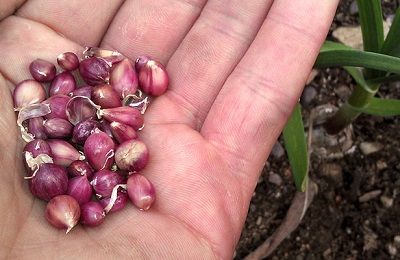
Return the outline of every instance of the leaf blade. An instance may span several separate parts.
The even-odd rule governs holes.
[[[394,99],[390,99],[372,98],[368,104],[364,107],[358,108],[354,107],[354,109],[360,112],[365,113],[371,115],[386,117],[400,116],[400,100]]]
[[[298,102],[293,113],[286,125],[283,131],[283,137],[285,146],[291,166],[293,174],[296,187],[299,191],[303,192],[307,189],[308,167],[309,159],[308,155],[306,139],[305,135],[300,106]]]

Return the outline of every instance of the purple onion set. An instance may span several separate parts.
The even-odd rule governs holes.
[[[15,110],[18,114],[17,123],[21,130],[22,138],[27,142],[23,150],[23,158],[27,173],[26,177],[31,193],[37,198],[47,202],[45,217],[54,227],[69,231],[79,223],[88,227],[94,227],[103,223],[107,215],[123,209],[129,200],[140,210],[148,210],[156,198],[153,183],[139,172],[147,165],[149,158],[148,146],[138,138],[138,133],[144,126],[144,114],[151,98],[163,94],[167,89],[169,81],[165,67],[159,62],[146,55],[139,56],[133,63],[118,52],[90,46],[83,52],[82,59],[72,52],[61,53],[56,60],[56,64],[43,59],[34,60],[28,67],[33,79],[26,79],[16,85],[13,95]]]

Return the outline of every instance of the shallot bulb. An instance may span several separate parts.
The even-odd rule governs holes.
[[[67,234],[79,222],[87,227],[95,227],[101,224],[107,214],[121,210],[127,203],[128,197],[139,210],[148,210],[155,202],[155,190],[151,181],[139,173],[149,162],[149,151],[145,143],[138,138],[138,134],[144,126],[144,115],[151,100],[165,92],[169,83],[168,75],[164,66],[147,55],[141,55],[133,63],[119,52],[96,47],[89,47],[80,55],[70,52],[64,52],[57,57],[57,63],[61,69],[57,71],[55,64],[39,58],[30,63],[29,70],[33,78],[22,81],[16,85],[13,93],[14,109],[17,114],[17,125],[20,130],[22,139],[27,142],[23,150],[23,159],[27,172],[26,179],[32,195],[41,200],[48,201],[45,216],[49,223],[58,229],[66,229]],[[79,86],[83,83],[88,85]]]
[[[29,179],[29,187],[33,195],[38,198],[42,200],[48,201],[57,195],[61,195],[67,193],[68,183],[68,178],[66,169],[64,167],[50,163],[45,163],[40,165],[38,170],[34,173],[36,175]]]
[[[153,60],[149,60],[141,67],[138,78],[140,87],[144,92],[149,95],[158,96],[164,93],[167,89],[169,82],[169,78],[165,68],[161,63]]]
[[[60,54],[57,58],[57,62],[60,67],[67,71],[71,71],[76,70],[79,66],[79,59],[75,53],[71,52],[67,52]]]
[[[151,207],[154,202],[156,197],[155,194],[155,190],[153,185],[147,178],[142,175],[138,173],[132,173],[129,177],[127,181],[127,189],[128,195],[133,204],[141,210],[147,210]]]
[[[126,124],[130,126],[134,129],[137,130],[143,127],[144,122],[144,118],[140,111],[132,107],[127,106],[124,106],[120,107],[106,109],[103,109],[99,110],[99,115],[103,118],[110,122],[116,121],[119,122]]]
[[[80,74],[86,83],[90,85],[95,85],[107,83],[109,82],[110,74],[110,67],[104,59],[95,57],[90,57],[86,59],[85,59],[80,62],[79,69]]]
[[[52,118],[45,120],[43,125],[44,127],[45,134],[50,138],[55,138],[64,139],[70,137],[72,133],[73,127],[73,125],[67,120],[60,118]]]
[[[86,226],[93,227],[100,226],[98,225],[102,224],[106,215],[105,214],[102,206],[99,202],[91,201],[86,203],[81,206],[81,210],[80,223]]]
[[[128,194],[124,191],[119,191],[118,189],[117,194],[117,196],[115,200],[112,205],[110,205],[109,204],[111,200],[111,196],[102,198],[99,202],[103,207],[106,212],[106,208],[109,206],[109,208],[106,213],[107,214],[118,211],[122,209],[126,206],[128,197]]]
[[[27,80],[22,81],[16,85],[16,86],[13,93],[14,105],[15,109],[17,110],[28,105],[40,103],[46,99],[46,92],[44,88],[40,83],[36,81],[31,79],[27,79]]]
[[[110,169],[112,164],[114,163],[114,159],[115,143],[107,134],[100,130],[96,128],[93,132],[87,139],[84,145],[84,154],[89,164],[93,168],[98,171],[104,169]]]
[[[76,84],[75,79],[71,72],[68,71],[64,71],[57,75],[51,83],[49,92],[50,96],[55,96],[53,95],[60,94],[67,95],[76,89]]]
[[[37,117],[29,119],[28,126],[28,132],[36,139],[46,139],[48,138],[45,132],[43,124],[44,122],[44,118],[42,117]]]
[[[54,64],[48,61],[41,59],[37,59],[30,63],[29,69],[31,74],[36,81],[41,82],[48,82],[52,80],[53,80],[56,75],[56,68]]]
[[[69,143],[67,141],[59,139],[48,139],[47,142],[51,148],[52,154],[53,159],[55,164],[67,167],[74,161],[83,159],[85,157],[80,154],[78,150]]]
[[[118,146],[115,152],[115,161],[117,165],[120,170],[129,172],[138,171],[142,170],[146,165],[149,159],[148,149],[145,143],[139,140],[135,139],[131,139],[123,142]]]
[[[36,139],[27,143],[25,146],[23,150],[24,163],[30,177],[31,176],[37,171],[41,164],[46,163],[53,163],[52,154],[51,148],[50,147],[46,141],[42,139]]]
[[[89,179],[91,179],[93,175],[93,171],[91,167],[89,166],[87,162],[79,160],[75,160],[77,161],[73,161],[67,168],[68,174],[69,172],[69,177],[74,178],[72,177],[80,176],[84,176]]]
[[[110,128],[112,135],[116,140],[119,143],[132,139],[137,139],[138,136],[137,135],[136,131],[131,127],[125,124],[118,122],[114,121],[110,123]]]
[[[72,142],[73,142],[80,145],[84,145],[88,137],[92,134],[95,129],[100,127],[100,123],[95,120],[89,119],[80,122],[76,124],[73,130],[72,135]]]
[[[121,101],[118,94],[111,85],[107,84],[100,84],[102,85],[97,85],[93,87],[91,95],[91,98],[93,102],[103,108],[109,108],[120,107],[121,105]]]
[[[66,115],[66,110],[67,104],[71,98],[70,97],[66,95],[59,94],[50,97],[42,102],[44,104],[48,104],[51,112],[45,116],[46,119],[55,118],[60,118],[68,120],[67,113]]]
[[[67,194],[76,199],[80,206],[81,205],[91,200],[92,196],[92,186],[91,186],[89,181],[86,176],[82,175],[83,176],[76,176],[69,180],[68,184],[68,188],[66,194]]]
[[[70,230],[78,224],[80,218],[81,212],[80,207],[78,203],[75,199],[68,195],[59,195],[50,200],[47,204],[45,211],[45,216],[48,222],[55,227],[59,229],[67,229],[66,233],[70,232]]]
[[[125,59],[115,65],[111,73],[110,83],[113,88],[118,94],[121,99],[124,99],[127,95],[131,95],[135,94],[138,88],[138,81],[137,74],[134,68],[131,63],[128,59]]]
[[[103,197],[107,197],[111,196],[114,187],[117,185],[126,183],[126,178],[124,175],[108,170],[101,170],[96,173],[95,173],[91,182],[90,182],[97,196],[101,198]]]

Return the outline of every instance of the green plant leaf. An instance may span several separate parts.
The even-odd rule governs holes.
[[[370,85],[365,81],[364,76],[360,68],[356,67],[344,66],[343,68],[347,71],[360,86],[366,91],[370,93],[375,93],[375,90],[371,89]]]
[[[361,67],[391,72],[396,74],[400,74],[400,58],[382,54],[364,51],[352,50],[346,50],[343,49],[339,50],[327,50],[320,52],[315,63],[314,67],[333,67],[344,66]]]
[[[383,20],[382,15],[381,0],[357,0],[357,4],[359,13],[363,42],[364,51],[380,53],[384,41]],[[383,75],[382,71],[375,70],[371,69],[366,69],[364,72],[364,78],[369,79],[379,77]]]
[[[364,50],[367,51],[380,53],[384,40],[383,21],[382,15],[381,0],[357,0],[358,12],[359,12],[360,22],[362,33]]]
[[[395,16],[388,33],[386,38],[383,44],[381,49],[381,53],[386,54],[393,56],[400,57],[400,8],[398,8],[396,12]]]
[[[400,100],[392,99],[391,99],[372,98],[368,104],[365,107],[359,108],[352,107],[356,110],[360,112],[372,115],[386,117],[399,116],[400,114]]]
[[[366,81],[366,84],[369,85],[378,85],[386,83],[400,81],[400,75],[394,74],[385,76],[377,78],[376,78],[369,80]]]
[[[292,170],[296,187],[299,191],[303,192],[307,189],[308,167],[309,159],[308,154],[306,140],[302,118],[300,104],[298,103],[292,115],[286,125],[283,131],[283,135],[285,147],[287,152],[289,161],[291,165]]]
[[[349,46],[345,45],[341,43],[330,41],[326,40],[321,47],[320,52],[320,53],[329,51],[338,50],[357,50]]]

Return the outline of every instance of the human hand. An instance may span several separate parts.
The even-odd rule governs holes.
[[[10,1],[4,3],[0,26],[0,161],[1,165],[0,214],[0,258],[19,259],[67,258],[92,259],[116,258],[129,259],[227,259],[231,258],[240,235],[254,188],[270,150],[292,112],[332,20],[338,1],[324,0],[298,1],[289,0],[219,1],[207,0],[189,1],[70,1]],[[29,77],[28,65],[33,59],[42,58],[51,61],[59,54],[66,51],[82,52],[85,46],[98,46],[119,51],[132,60],[141,54],[147,54],[167,65],[170,81],[170,89],[150,104],[145,116],[146,125],[139,137],[148,144],[150,155],[149,165],[141,172],[155,185],[157,199],[150,211],[142,212],[129,205],[122,211],[108,215],[104,223],[96,228],[76,227],[68,234],[49,225],[44,218],[45,202],[33,198],[23,178],[25,172],[21,158],[23,143],[17,128],[11,93],[16,83]],[[16,16],[7,15],[17,5]]]

